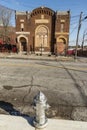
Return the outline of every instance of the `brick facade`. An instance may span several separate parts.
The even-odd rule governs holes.
[[[16,17],[15,15],[16,21],[16,34],[17,42],[19,50],[19,52],[23,52],[45,54],[50,54],[54,53],[59,54],[65,54],[66,51],[68,46],[69,37],[69,33],[70,17],[70,12],[68,11],[56,12],[46,7],[35,8],[32,12],[25,11],[27,12],[16,12]]]

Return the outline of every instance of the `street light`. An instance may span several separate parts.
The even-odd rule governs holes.
[[[85,20],[86,18],[87,20],[87,16],[82,19],[82,12],[81,12],[79,20],[78,31],[77,33],[76,44],[75,57],[75,59],[77,59],[77,55],[78,43],[79,34],[81,27],[81,22]]]

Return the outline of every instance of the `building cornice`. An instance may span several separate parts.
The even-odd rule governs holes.
[[[22,11],[16,11],[16,15],[26,15],[26,12]]]

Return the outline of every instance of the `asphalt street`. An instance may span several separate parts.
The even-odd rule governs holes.
[[[49,105],[51,106],[47,114],[48,117],[58,118],[62,118],[87,121],[87,63],[81,62],[71,62],[53,61],[31,60],[11,59],[0,59],[0,112],[3,113],[7,114],[22,113],[30,115],[33,115],[34,112],[33,107],[33,100],[34,96],[39,92],[37,91],[42,91],[46,96],[48,100]]]

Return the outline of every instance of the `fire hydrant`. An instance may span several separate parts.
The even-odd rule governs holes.
[[[47,99],[44,94],[40,91],[35,97],[34,100],[34,108],[36,112],[35,120],[33,122],[35,127],[38,128],[42,128],[46,127],[46,126],[48,122],[48,121],[45,114],[45,110],[49,108],[49,105],[47,103]]]

